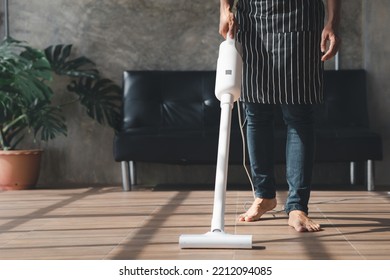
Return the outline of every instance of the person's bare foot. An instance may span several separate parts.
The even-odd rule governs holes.
[[[275,208],[277,204],[277,202],[275,198],[272,199],[256,198],[252,205],[246,212],[246,213],[240,215],[238,219],[240,221],[247,222],[251,222],[258,221],[261,217],[262,215],[271,210]]]
[[[296,230],[296,231],[301,232],[307,232],[305,231],[313,232],[320,231],[321,229],[320,225],[316,223],[308,217],[306,213],[302,211],[298,210],[294,210],[289,213],[289,217],[288,224]]]

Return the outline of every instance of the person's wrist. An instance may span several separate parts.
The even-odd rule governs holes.
[[[339,19],[335,18],[332,18],[328,20],[325,26],[327,28],[332,30],[336,33],[338,33],[339,27],[339,21],[340,23]]]
[[[221,1],[220,8],[221,11],[226,12],[230,12],[231,8],[231,6],[229,2],[230,1]]]
[[[324,29],[323,30],[323,34],[325,34],[327,36],[334,36],[338,38],[339,36],[338,37],[338,32],[336,28],[334,26],[330,25],[325,25]]]

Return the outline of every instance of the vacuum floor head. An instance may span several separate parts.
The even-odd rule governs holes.
[[[252,235],[236,235],[228,234],[224,232],[208,232],[204,234],[194,235],[181,235],[179,241],[180,248],[184,249],[187,248],[205,248],[203,249],[211,248],[209,249],[215,248],[238,249],[252,249]]]

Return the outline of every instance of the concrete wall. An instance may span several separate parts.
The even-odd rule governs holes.
[[[368,100],[370,117],[372,128],[380,133],[383,138],[384,160],[376,163],[376,176],[377,184],[389,185],[390,181],[389,165],[390,163],[390,83],[389,75],[390,71],[390,38],[388,28],[390,25],[390,1],[386,0],[375,0],[377,1],[364,0],[363,3],[363,36],[364,44],[363,49],[364,67],[369,73],[368,87],[369,93]]]
[[[192,70],[215,69],[218,46],[221,41],[218,31],[219,13],[219,0],[147,0],[32,0],[28,1],[10,0],[11,34],[14,38],[26,40],[38,48],[61,43],[74,45],[75,52],[79,55],[85,55],[96,62],[103,75],[120,83],[123,70],[127,69]],[[68,117],[69,133],[68,137],[60,137],[46,144],[40,144],[45,150],[40,184],[86,183],[119,184],[121,181],[119,164],[113,161],[112,152],[113,133],[110,129],[96,124],[85,116],[83,109],[75,106],[65,109]],[[384,6],[389,6],[388,1],[376,1],[374,6],[371,1],[355,0],[343,0],[343,13],[342,26],[343,48],[340,54],[341,68],[361,68],[365,66],[371,69],[378,63],[385,67],[385,62],[372,51],[371,47],[381,47],[373,42],[363,45],[363,17],[371,22],[371,28],[376,29],[375,22],[379,20],[374,13],[381,8],[376,6],[377,2]],[[208,183],[214,180],[214,166],[171,166],[141,163],[138,167],[140,184],[170,183]],[[342,183],[348,180],[348,166],[316,166],[315,181],[332,176],[337,182]],[[373,122],[384,133],[384,121],[389,111],[378,101],[382,99],[377,97],[377,102],[371,101],[370,106]],[[371,88],[378,97],[385,93],[381,90],[388,81],[380,71],[380,67],[376,66],[377,71],[372,73],[375,77]],[[230,175],[232,182],[247,182],[242,167],[231,167]],[[54,86],[59,100],[65,100],[67,95],[64,89],[65,81],[56,78]],[[379,167],[378,182],[384,184],[389,182],[382,163]],[[283,178],[283,166],[277,170],[278,178]],[[326,68],[331,69],[335,66],[333,61],[326,64]],[[376,38],[382,38],[385,33],[385,27],[378,31],[383,35]],[[379,106],[383,109],[382,113],[374,112]],[[367,11],[362,10],[363,5]]]

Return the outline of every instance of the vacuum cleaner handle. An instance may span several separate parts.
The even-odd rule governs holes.
[[[233,103],[239,99],[241,92],[242,68],[242,59],[240,51],[241,48],[239,43],[233,38],[227,35],[226,40],[221,43],[219,49],[219,54],[217,64],[216,76],[215,93],[216,97],[221,101],[222,95],[227,94],[231,94],[234,98]]]

